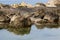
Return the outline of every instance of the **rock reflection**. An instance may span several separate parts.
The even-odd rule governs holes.
[[[18,35],[20,35],[29,34],[31,29],[30,27],[25,27],[27,28],[21,27],[23,28],[8,28],[8,31],[13,32]]]
[[[2,24],[4,25],[0,25],[0,31],[2,29],[6,29],[10,32],[14,32],[12,33],[19,35],[29,34],[31,29],[31,27],[30,26],[26,27],[15,26],[15,27],[8,24]]]
[[[59,24],[45,24],[47,25],[43,24],[41,25],[36,25],[37,29],[49,28],[59,28],[60,26]]]
[[[24,27],[22,26],[23,27],[18,26],[14,26],[7,24],[1,24],[0,26],[0,30],[3,29],[5,29],[9,31],[9,32],[13,32],[14,34],[19,35],[29,34],[31,30],[31,26]],[[59,24],[44,24],[40,25],[34,25],[38,28],[37,29],[50,28],[59,28],[60,26]]]

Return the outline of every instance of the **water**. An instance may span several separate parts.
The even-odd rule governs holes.
[[[49,27],[47,26],[37,26],[33,25],[32,27],[22,28],[17,29],[13,28],[3,29],[0,30],[0,40],[60,40],[60,30],[59,26],[55,27],[57,26],[52,26],[54,27],[50,26]]]

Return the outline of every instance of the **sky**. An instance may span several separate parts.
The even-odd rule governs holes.
[[[0,3],[7,4],[12,4],[17,3],[26,2],[26,3],[34,5],[34,4],[38,2],[45,3],[49,0],[0,0]]]

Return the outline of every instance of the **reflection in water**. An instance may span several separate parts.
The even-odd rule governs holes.
[[[0,40],[60,40],[60,27],[59,29],[60,26],[55,24],[56,25],[35,25],[37,26],[33,25],[30,27],[16,27],[18,26],[14,27],[7,25],[0,25],[0,28],[4,30],[0,30]],[[16,34],[16,35],[15,36],[15,34]],[[25,34],[26,34],[26,35],[25,36]],[[21,37],[21,35],[22,35],[22,36]]]
[[[59,28],[60,26],[59,24],[51,24],[47,25],[37,25],[35,26],[39,29],[42,29],[46,27],[47,28]]]
[[[29,34],[31,30],[31,27],[30,26],[26,27],[14,26],[12,26],[8,24],[3,24],[1,25],[0,26],[0,31],[2,29],[6,29],[10,32],[14,32],[12,33],[19,35]],[[49,25],[45,25],[41,24],[43,25],[34,25],[38,28],[37,29],[50,28],[59,28],[60,26],[60,25],[56,24],[52,25],[51,24]]]
[[[0,25],[0,29],[6,29],[10,32],[13,32],[18,35],[21,34],[19,35],[29,34],[31,29],[31,27],[30,26],[26,27],[14,26],[9,25],[7,24],[3,24],[5,25]]]
[[[30,27],[25,27],[27,28],[22,27],[24,28],[8,28],[7,27],[8,31],[13,32],[18,35],[21,34],[19,35],[29,34],[31,29]]]

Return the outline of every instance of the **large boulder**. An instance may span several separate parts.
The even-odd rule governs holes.
[[[60,0],[49,0],[47,4],[45,5],[48,7],[60,7]]]
[[[42,20],[45,14],[45,10],[43,9],[38,9],[32,14],[33,16],[31,17],[37,18],[41,18]]]
[[[36,3],[35,7],[46,7],[46,5],[42,3]]]
[[[49,12],[47,13],[46,14],[43,19],[46,20],[48,20],[48,22],[53,23],[58,23],[59,21],[59,15]]]
[[[10,18],[6,16],[2,15],[0,15],[0,23],[9,23],[10,22]]]
[[[25,18],[22,16],[18,16],[14,15],[11,19],[10,25],[11,24],[13,24],[15,26],[26,27],[31,26],[31,20],[29,18]]]

